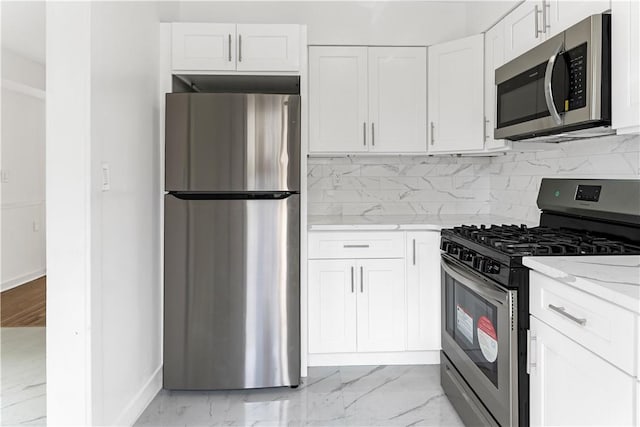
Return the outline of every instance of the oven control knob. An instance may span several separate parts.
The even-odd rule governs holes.
[[[473,260],[473,268],[477,270],[482,272],[484,270],[485,266],[486,259],[484,257],[477,255]]]
[[[448,252],[449,247],[451,246],[451,242],[446,241],[442,241],[441,244],[441,250],[445,252]]]
[[[492,261],[488,261],[485,263],[485,267],[483,271],[484,272],[490,274],[499,274],[500,270],[500,264],[496,262]]]
[[[472,251],[464,249],[464,250],[461,251],[460,256],[459,255],[460,260],[468,262],[473,262],[473,260],[475,257],[475,253]]]
[[[453,244],[452,243],[446,252],[452,255],[458,255],[461,249],[461,246]]]

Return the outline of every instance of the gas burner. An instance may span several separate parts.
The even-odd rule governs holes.
[[[485,246],[493,248],[511,256],[536,256],[604,254],[640,254],[640,247],[617,240],[613,240],[599,235],[560,228],[556,229],[542,226],[530,228],[523,224],[521,225],[492,225],[488,228],[484,226],[469,226],[465,225],[453,228],[453,234],[460,236]]]

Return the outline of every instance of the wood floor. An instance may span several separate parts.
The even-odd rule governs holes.
[[[46,276],[9,290],[5,291],[0,294],[0,326],[5,327],[36,326],[46,326]]]

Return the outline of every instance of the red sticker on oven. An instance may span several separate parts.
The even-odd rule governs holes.
[[[481,316],[478,320],[477,327],[478,342],[482,353],[486,360],[490,362],[496,362],[498,351],[497,334],[491,320],[485,316]]]

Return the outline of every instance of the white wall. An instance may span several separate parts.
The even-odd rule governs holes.
[[[44,155],[45,151],[45,66],[3,46],[2,51],[2,123],[1,145],[2,157],[0,168],[2,177],[1,219],[2,249],[0,288],[3,291],[27,282],[45,274],[45,229],[44,225],[45,203]],[[7,30],[5,21],[16,20],[11,8],[4,7],[2,32],[3,38]]]
[[[158,70],[159,36],[157,5],[151,2],[72,2],[47,4],[48,111],[54,112],[47,117],[47,190],[51,203],[47,213],[50,291],[48,295],[47,365],[48,423],[54,425],[131,425],[161,387],[161,294],[159,250],[159,124]],[[111,190],[102,192],[102,163],[108,163],[111,171]]]
[[[425,1],[421,2],[401,1],[382,2],[360,1],[337,2],[309,1],[277,2],[260,2],[231,1],[221,2],[196,1],[179,3],[177,15],[172,17],[175,21],[190,22],[284,23],[306,24],[308,28],[308,43],[312,45],[324,44],[355,45],[428,45],[466,36],[468,32],[466,26],[466,2]],[[166,20],[172,14],[167,13]]]

